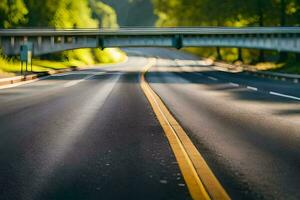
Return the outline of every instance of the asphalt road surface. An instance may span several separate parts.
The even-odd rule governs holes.
[[[188,54],[173,50],[149,48],[150,49],[125,49],[130,56],[127,62],[114,65],[55,75],[33,83],[0,90],[0,200],[17,199],[23,200],[40,199],[163,199],[191,199],[175,158],[161,127],[139,84],[140,73],[151,57],[157,58],[156,63],[145,77],[188,133],[192,140],[232,199],[300,199],[300,84],[264,79],[241,73],[234,73],[220,70],[206,62]]]

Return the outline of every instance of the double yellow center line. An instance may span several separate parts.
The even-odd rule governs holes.
[[[165,133],[171,147],[174,153],[180,169],[182,173],[191,195],[193,199],[198,200],[211,200],[209,199],[218,200],[226,200],[230,199],[229,195],[228,195],[207,164],[186,133],[177,121],[172,115],[167,108],[158,95],[157,95],[146,81],[145,79],[145,75],[150,68],[150,67],[154,65],[156,61],[155,59],[150,59],[148,64],[145,68],[141,75],[141,79],[140,85],[152,107]]]

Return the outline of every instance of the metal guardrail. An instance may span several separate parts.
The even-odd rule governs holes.
[[[240,65],[236,65],[228,63],[222,62],[214,62],[214,65],[218,67],[222,68],[231,72],[242,72],[248,74],[249,74],[260,77],[272,79],[277,80],[285,81],[289,81],[295,83],[300,83],[300,75],[296,74],[290,74],[278,72],[267,71],[263,71],[255,69],[255,67],[250,65],[243,65],[245,64]],[[216,69],[219,70],[221,69]]]
[[[241,34],[245,35],[262,34],[300,34],[300,27],[262,27],[240,28],[212,27],[207,28],[205,27],[182,27],[180,28],[130,28],[108,29],[33,29],[0,29],[0,36],[51,36],[86,35],[172,35],[176,34],[185,35],[211,35],[218,34],[216,35],[229,34]]]
[[[290,81],[294,83],[299,83],[300,81],[300,75],[292,74],[288,74],[273,72],[259,71],[255,71],[245,70],[245,73],[252,74],[256,76],[259,76],[264,78],[268,78],[278,80],[286,81]]]

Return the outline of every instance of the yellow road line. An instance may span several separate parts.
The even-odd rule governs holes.
[[[192,198],[196,200],[200,199],[207,200],[211,199],[216,200],[229,200],[230,198],[207,164],[186,133],[169,111],[158,95],[155,93],[145,79],[145,75],[151,66],[155,64],[155,59],[151,59],[149,63],[141,75],[141,81],[140,85],[152,107],[164,131],[172,149],[189,190]]]

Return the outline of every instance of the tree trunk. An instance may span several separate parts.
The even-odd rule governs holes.
[[[217,60],[222,60],[221,50],[220,47],[216,47],[217,56]]]
[[[300,53],[296,53],[296,61],[300,62]]]
[[[259,55],[258,62],[264,62],[265,60],[265,55],[264,50],[259,50]]]
[[[280,52],[279,57],[279,62],[283,62],[287,60],[288,58],[288,53],[286,52]]]
[[[281,11],[280,16],[280,26],[282,27],[286,26],[286,0],[280,0],[280,7]],[[280,52],[279,55],[279,61],[281,62],[286,61],[288,57],[288,53],[286,52]]]
[[[280,23],[281,27],[287,26],[286,25],[286,0],[280,0],[280,4],[281,4],[280,6],[281,10],[280,19]]]
[[[238,48],[238,59],[236,60],[241,61],[243,61],[242,53],[242,49],[240,48]]]
[[[217,60],[222,60],[223,58],[222,59],[221,48],[220,47],[216,47],[217,56]],[[221,24],[219,18],[217,21],[217,26],[221,26],[219,25]]]
[[[262,4],[261,0],[257,0],[256,3],[257,3],[258,15],[258,23],[260,27],[263,27],[264,25],[264,15],[263,8],[265,7],[261,6],[265,4]],[[264,50],[259,50],[259,53],[258,62],[264,62],[265,60],[265,55]]]

